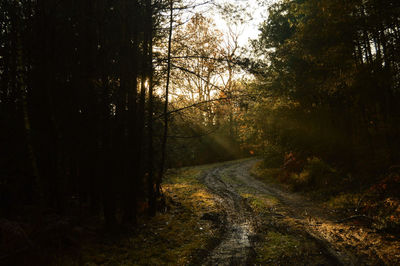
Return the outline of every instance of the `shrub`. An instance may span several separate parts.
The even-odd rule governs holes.
[[[374,218],[374,227],[381,230],[386,230],[394,232],[400,232],[400,199],[399,195],[400,187],[400,175],[399,170],[391,172],[384,178],[379,182],[370,188],[367,193],[367,198],[364,204],[362,211],[366,215]]]
[[[291,152],[285,154],[284,159],[283,170],[284,170],[289,173],[300,173],[304,167],[305,161],[305,160],[301,158],[304,156],[300,155],[302,154]]]
[[[274,145],[270,145],[265,148],[263,155],[264,159],[263,163],[263,167],[266,168],[279,168],[283,165],[284,161],[284,153],[280,147]]]
[[[325,191],[324,194],[329,194],[334,193],[335,189],[334,188],[339,185],[339,176],[336,170],[331,167],[326,163],[320,159],[316,157],[311,157],[313,158],[308,158],[301,171],[297,173],[293,172],[286,175],[289,183],[291,183],[294,190],[302,190],[307,191],[314,190],[315,192],[320,194],[321,191]]]

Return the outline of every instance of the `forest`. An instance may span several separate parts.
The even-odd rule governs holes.
[[[397,265],[400,260],[400,2],[393,0],[280,0],[273,1],[171,0],[0,0],[0,265],[292,265]],[[254,5],[264,14],[257,26],[257,37],[243,41],[249,23],[256,20]]]

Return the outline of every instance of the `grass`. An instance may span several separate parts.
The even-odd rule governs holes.
[[[199,256],[211,247],[219,232],[210,221],[200,219],[205,212],[218,212],[219,208],[211,195],[199,181],[200,176],[214,165],[198,166],[169,170],[163,184],[163,192],[166,198],[167,209],[166,213],[158,213],[155,217],[149,218],[141,217],[136,233],[114,240],[109,239],[98,243],[89,243],[82,248],[82,254],[78,264],[83,265],[187,265],[199,260]]]
[[[309,198],[318,207],[322,209],[331,210],[338,222],[323,222],[314,229],[338,246],[366,257],[374,264],[380,264],[384,262],[388,265],[398,264],[398,236],[400,220],[400,203],[398,195],[398,190],[400,182],[400,174],[392,173],[378,183],[366,189],[362,189],[354,183],[346,183],[336,170],[323,171],[326,167],[314,159],[313,164],[294,177],[286,175],[287,179],[283,179],[279,169],[268,169],[260,162],[255,164],[251,172],[256,178],[268,184],[277,184],[290,190],[296,190],[292,184],[296,181],[304,186],[297,186],[297,191]],[[265,238],[264,244],[256,248],[259,264],[294,264],[303,261],[310,261],[311,256],[306,252],[318,249],[312,247],[312,241],[307,241],[307,237],[302,236],[301,230],[289,219],[272,219],[268,221],[263,229]],[[297,234],[296,239],[304,239],[301,246],[296,248],[295,241],[290,241],[292,234]],[[256,199],[251,205],[256,211],[264,208]],[[295,232],[287,233],[285,228],[295,228]],[[270,234],[272,228],[280,234]],[[272,216],[267,214],[263,216],[267,220]],[[312,261],[316,255],[318,259],[318,254],[314,254]],[[313,182],[308,183],[310,177]]]
[[[256,265],[289,265],[315,261],[312,265],[319,265],[325,262],[324,257],[318,252],[318,248],[313,240],[308,239],[304,233],[296,231],[296,226],[293,220],[287,217],[283,220],[275,217],[276,208],[280,201],[274,196],[258,192],[257,190],[242,183],[240,179],[236,179],[234,174],[231,174],[229,167],[219,173],[224,182],[234,185],[237,192],[245,199],[252,209],[255,215],[258,216],[260,223],[257,229],[258,240],[255,244],[256,261]],[[251,175],[262,177],[261,180],[267,183],[278,183],[276,177],[277,169],[266,169],[262,168],[262,162],[257,162],[251,170]],[[287,227],[291,227],[290,233]]]
[[[246,198],[255,213],[261,218],[261,222],[258,235],[260,239],[255,246],[255,250],[257,255],[256,262],[259,265],[291,265],[295,264],[302,265],[325,265],[327,262],[326,257],[320,253],[320,248],[314,240],[307,235],[297,221],[289,216],[285,215],[284,210],[279,209],[279,200],[273,196],[265,195],[260,195],[251,193],[241,193],[242,197]],[[254,164],[250,172],[252,176],[267,184],[272,184],[289,189],[291,188],[285,184],[281,183],[279,178],[280,172],[280,168],[265,168],[262,161]]]
[[[301,244],[298,238],[289,235],[285,235],[278,232],[270,231],[265,235],[264,240],[264,244],[258,248],[258,254],[261,254],[258,258],[258,262],[262,263],[263,262],[270,262],[275,261],[280,258],[292,256],[296,254],[298,249]]]
[[[248,186],[240,180],[235,178],[236,175],[231,173],[232,169],[228,168],[223,169],[219,174],[221,178],[225,183],[234,185],[236,190],[242,198],[246,199],[249,204],[252,208],[254,210],[259,213],[264,211],[264,210],[272,207],[278,203],[278,200],[274,197],[269,195],[261,194],[255,189]]]
[[[260,195],[248,193],[241,193],[240,195],[247,200],[247,201],[253,210],[257,213],[261,213],[265,211],[265,210],[274,207],[277,203],[278,205],[278,201],[275,197],[264,195]]]
[[[278,178],[280,174],[280,168],[265,168],[264,165],[263,161],[258,161],[260,162],[256,162],[250,170],[250,174],[260,180],[266,183],[272,183],[276,184],[280,183]]]
[[[326,262],[319,252],[316,244],[305,237],[298,234],[294,235],[294,234],[283,233],[278,231],[269,231],[264,237],[262,244],[257,246],[256,249],[257,255],[256,262],[261,265],[324,265]]]
[[[361,222],[357,220],[350,220],[355,223],[370,224],[374,229],[398,233],[400,230],[400,202],[398,194],[398,190],[400,187],[400,174],[395,172],[388,174],[385,178],[381,178],[380,182],[367,186],[363,189],[359,187],[359,184],[352,182],[348,182],[335,170],[322,161],[316,158],[311,158],[303,171],[299,173],[290,173],[283,179],[281,170],[273,168],[266,168],[263,161],[258,162],[251,170],[252,175],[264,182],[276,184],[289,190],[299,192],[321,207],[333,210],[342,217],[363,216],[368,216],[370,219]]]

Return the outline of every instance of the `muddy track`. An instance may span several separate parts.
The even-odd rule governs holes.
[[[268,251],[273,253],[276,247],[268,232],[277,232],[292,239],[297,239],[301,247],[295,247],[296,251],[294,257],[268,261],[260,264],[279,265],[297,264],[302,265],[400,265],[400,240],[398,236],[392,235],[377,231],[372,228],[352,223],[342,223],[335,213],[299,195],[288,192],[273,184],[266,184],[254,178],[250,173],[251,168],[257,160],[251,159],[224,163],[208,171],[200,179],[215,196],[223,210],[225,219],[219,219],[217,222],[224,233],[218,244],[203,261],[202,265],[254,265],[259,257],[260,247],[267,246]],[[260,199],[271,199],[275,203],[254,210],[250,207],[251,198],[242,198],[247,195]]]
[[[224,229],[225,233],[219,244],[203,262],[203,265],[246,265],[250,264],[254,258],[254,250],[251,240],[250,240],[255,231],[255,221],[254,221],[251,208],[235,190],[232,186],[221,180],[220,176],[220,172],[224,167],[219,168],[215,168],[204,176],[202,181],[217,197],[221,204],[225,212],[225,220]]]
[[[301,231],[302,234],[316,243],[318,256],[323,256],[323,265],[336,265],[340,264],[353,265],[354,260],[350,254],[344,251],[336,250],[324,239],[314,232],[308,224],[302,222],[307,218],[320,219],[319,216],[324,216],[322,211],[313,207],[312,204],[297,196],[283,191],[275,187],[270,187],[252,177],[249,172],[250,168],[257,160],[244,160],[246,161],[231,162],[215,168],[209,171],[202,177],[202,181],[215,196],[222,206],[226,216],[223,226],[225,233],[216,247],[203,261],[202,265],[254,265],[256,256],[254,247],[257,243],[257,236],[260,230],[260,224],[269,222],[267,230],[281,228],[283,223],[285,230]],[[261,195],[272,196],[279,200],[279,204],[267,212],[269,217],[262,217],[253,211],[246,200],[241,197],[239,191],[243,189],[248,189],[257,194]],[[291,224],[285,221],[285,219],[290,219],[296,223]]]

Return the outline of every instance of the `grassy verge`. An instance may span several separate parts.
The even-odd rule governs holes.
[[[130,234],[112,239],[108,238],[101,241],[89,242],[83,245],[78,265],[186,265],[198,262],[203,254],[214,245],[219,233],[219,228],[209,220],[201,219],[205,212],[219,212],[219,207],[205,188],[199,181],[200,175],[214,165],[205,165],[207,166],[192,167],[170,170],[163,183],[163,190],[166,200],[166,212],[158,213],[155,217],[139,219],[138,227]]]
[[[266,167],[262,161],[255,164],[251,170],[251,174],[261,181],[270,184],[276,184],[289,190],[298,192],[304,195],[322,208],[331,210],[336,213],[338,220],[354,225],[363,225],[386,233],[397,234],[400,232],[400,200],[398,192],[400,189],[400,172],[393,171],[373,185],[362,185],[351,181],[349,176],[342,177],[336,170],[331,168],[323,162],[314,158],[308,161],[301,173],[297,174],[289,174],[280,169]]]
[[[261,265],[294,265],[292,264],[301,265],[325,265],[326,261],[321,255],[315,242],[311,241],[304,236],[297,234],[278,231],[268,231],[263,237],[263,241],[256,247],[257,257],[257,262]]]
[[[277,177],[279,176],[280,172],[280,168],[269,168],[265,167],[263,161],[257,161],[250,170],[250,174],[260,180],[266,183],[280,184],[278,179]]]

